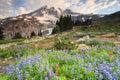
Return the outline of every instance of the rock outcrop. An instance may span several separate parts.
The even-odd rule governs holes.
[[[115,33],[108,33],[110,34],[101,35],[100,38],[115,38],[116,34],[115,36]]]
[[[10,19],[12,18],[8,19],[4,19],[6,20],[1,23],[4,23],[0,26],[4,28],[3,30],[3,34],[5,39],[11,39],[17,36],[17,35],[21,35],[20,36],[25,38],[29,38],[33,36],[36,36],[40,34],[40,27],[39,29],[40,24],[41,23],[37,22],[37,19],[36,21],[34,17],[33,17],[28,20],[24,20],[26,19],[22,17],[20,18],[15,18],[17,19],[14,18]]]
[[[84,51],[91,49],[90,47],[84,44],[80,44],[77,49],[77,50]]]

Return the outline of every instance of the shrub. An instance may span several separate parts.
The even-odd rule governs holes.
[[[56,40],[54,44],[54,48],[57,49],[74,49],[75,48],[75,44],[71,42],[68,40],[60,40],[62,41]]]
[[[101,44],[103,43],[98,40],[92,40],[87,42],[84,44],[91,46],[98,46],[103,45]]]
[[[1,49],[0,52],[0,58],[7,58],[14,55],[12,54],[14,53],[13,50],[9,49]]]
[[[55,34],[60,32],[60,27],[57,25],[53,30],[53,32],[51,33]]]
[[[81,26],[81,28],[80,29],[84,31],[89,27],[87,26]]]
[[[112,42],[104,42],[104,45],[106,45],[114,47],[116,45]]]
[[[106,47],[104,46],[109,46],[114,47],[116,45],[112,42],[108,42],[107,40],[107,42],[96,40],[92,40],[87,42],[84,44],[91,46],[100,46],[98,47],[102,46]]]

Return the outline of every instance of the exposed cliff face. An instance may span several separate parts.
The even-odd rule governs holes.
[[[37,36],[40,32],[40,27],[39,29],[40,24],[36,19],[32,17],[32,18],[29,19],[29,21],[25,20],[25,18],[12,18],[8,19],[8,18],[3,20],[1,23],[2,23],[1,26],[2,27],[4,28],[3,33],[3,34],[5,38],[6,39],[10,39],[15,37],[15,35],[19,34],[23,37],[25,38],[29,38],[35,35]]]

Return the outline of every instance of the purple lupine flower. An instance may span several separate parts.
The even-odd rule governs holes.
[[[118,62],[117,73],[120,74],[120,62]]]
[[[16,65],[16,72],[18,79],[19,80],[23,80],[22,75],[21,77],[21,72],[18,65],[17,67]]]
[[[42,76],[40,79],[41,80],[43,80]]]
[[[120,69],[118,67],[117,69],[117,73],[120,74]]]
[[[117,53],[120,54],[120,50],[117,50]]]
[[[34,55],[35,60],[39,60],[41,58],[39,54],[35,54],[35,57]]]
[[[120,67],[120,62],[118,64],[117,62],[119,69]]]
[[[76,53],[75,55],[76,59],[77,57],[78,59],[83,57],[83,55],[81,54]]]
[[[100,73],[99,78],[101,80],[103,80],[103,75],[101,74]]]
[[[57,79],[58,79],[58,76],[55,75],[54,78]]]
[[[113,80],[118,80],[117,75],[118,74],[114,73],[112,74]]]
[[[48,66],[46,66],[46,70],[49,71],[50,70]]]
[[[41,69],[44,69],[44,65],[42,64],[40,65]]]
[[[114,63],[110,63],[109,66],[112,67],[114,66]]]
[[[79,62],[78,65],[80,69],[82,66]]]
[[[47,72],[49,73],[49,77],[53,77],[56,76],[54,72],[52,71]]]
[[[104,70],[103,71],[103,75],[105,75],[105,77],[106,77],[110,80],[112,80],[112,76],[108,71]]]
[[[35,78],[32,78],[32,80],[35,80]]]
[[[90,58],[90,55],[88,54],[87,53],[86,58]]]
[[[119,62],[119,60],[117,58],[115,62],[116,62],[117,65]]]
[[[28,76],[29,74],[29,72],[25,71],[24,76]]]
[[[68,60],[71,60],[72,58],[69,54],[67,57]]]
[[[48,80],[48,76],[47,78],[46,76],[44,80]]]
[[[12,65],[10,65],[6,67],[2,67],[4,68],[1,70],[5,71],[8,75],[13,76],[15,75],[14,72],[15,67]]]
[[[74,72],[74,66],[73,64],[71,71],[72,75]]]
[[[91,63],[88,63],[88,70],[93,70],[93,67]]]
[[[58,55],[57,56],[57,57],[60,61],[61,57]]]

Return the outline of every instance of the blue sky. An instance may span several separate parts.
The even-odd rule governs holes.
[[[86,14],[94,13],[95,14],[108,14],[113,13],[117,11],[120,11],[120,0],[0,0],[0,18],[10,17],[11,16],[15,16],[31,12],[45,5],[48,5],[50,7],[58,7],[63,9],[67,9],[67,8],[72,10],[72,11],[81,13]]]

